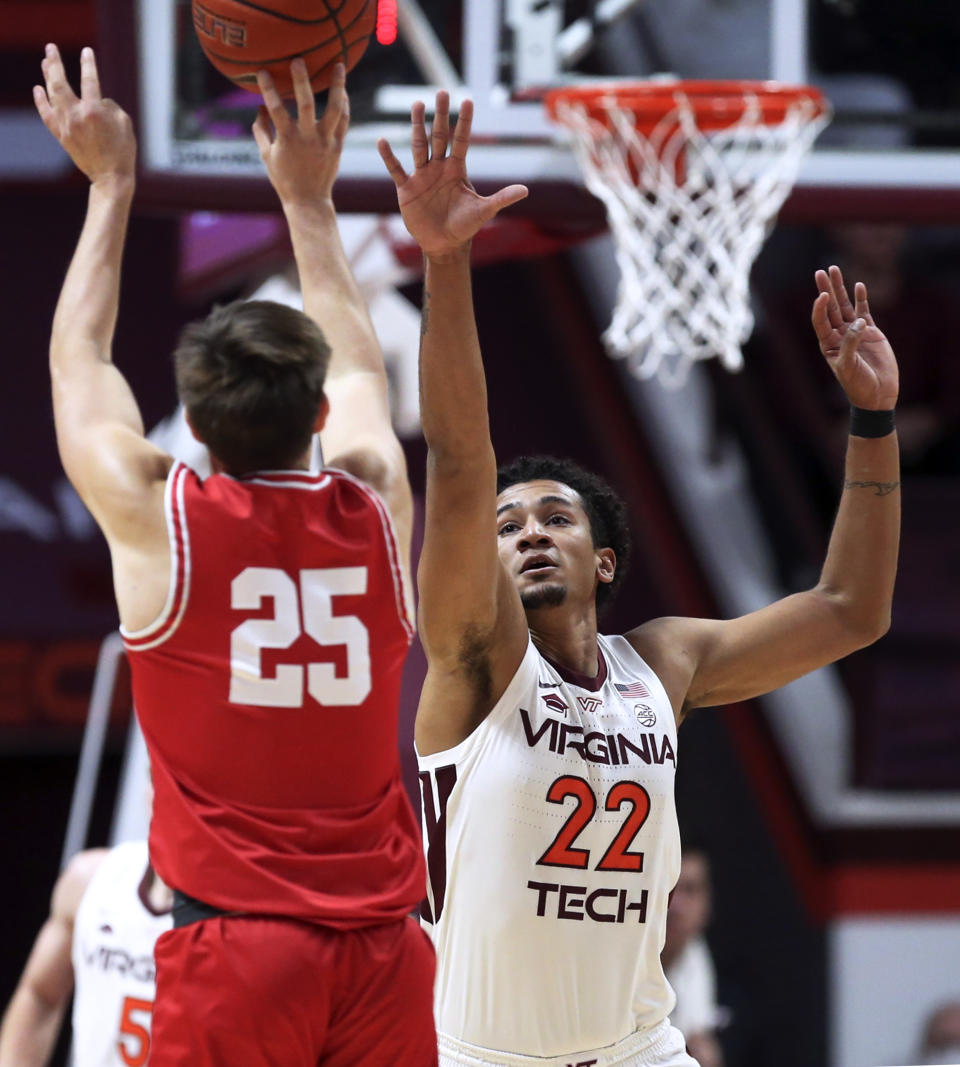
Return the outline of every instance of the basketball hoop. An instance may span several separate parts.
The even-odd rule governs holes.
[[[611,355],[627,358],[638,377],[658,376],[665,384],[682,385],[695,361],[716,356],[731,371],[743,366],[740,348],[754,327],[749,297],[749,272],[776,215],[791,190],[802,159],[831,115],[828,104],[818,89],[748,81],[654,81],[566,87],[545,94],[548,115],[568,129],[588,189],[605,203],[621,274],[616,309],[604,338]]]

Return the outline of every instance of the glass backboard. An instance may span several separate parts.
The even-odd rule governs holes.
[[[960,208],[960,85],[954,62],[960,40],[960,6],[942,0],[911,5],[889,0],[399,0],[399,39],[389,46],[373,42],[349,78],[354,117],[341,168],[343,210],[391,210],[393,192],[375,148],[377,137],[388,136],[402,159],[407,153],[407,116],[413,99],[431,100],[436,87],[450,88],[455,102],[470,94],[476,105],[471,173],[480,187],[519,180],[539,188],[519,210],[555,215],[598,214],[598,206],[586,192],[564,134],[548,121],[541,105],[542,90],[566,82],[602,78],[646,78],[665,72],[684,78],[762,78],[819,85],[835,105],[835,119],[803,166],[798,187],[814,197],[814,213],[848,214],[900,191],[922,191],[938,217],[952,217]],[[213,207],[267,206],[269,193],[250,131],[257,97],[232,87],[204,58],[194,34],[189,0],[135,0],[132,6],[101,0],[138,43],[129,92],[137,97],[145,168],[153,178],[193,176],[191,199]],[[130,56],[129,39],[122,42],[117,26],[114,53]],[[833,203],[821,195],[825,187],[839,191]],[[176,202],[179,195],[167,186],[166,198]]]

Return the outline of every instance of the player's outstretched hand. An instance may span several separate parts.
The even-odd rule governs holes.
[[[291,63],[291,74],[297,107],[297,119],[290,115],[268,72],[258,71],[258,83],[264,102],[253,125],[253,134],[275,190],[284,204],[313,203],[331,199],[350,118],[349,101],[345,87],[346,69],[342,63],[335,66],[324,114],[317,120],[315,99],[305,62],[299,57]]]
[[[88,47],[81,51],[80,97],[75,94],[69,83],[58,48],[53,44],[47,44],[41,67],[46,87],[35,86],[33,90],[34,101],[42,121],[67,152],[78,168],[95,184],[116,180],[132,181],[135,175],[136,161],[136,140],[130,118],[114,101],[102,98],[94,51]]]
[[[522,185],[511,185],[487,197],[478,195],[467,177],[466,156],[470,141],[473,105],[469,100],[464,101],[451,139],[449,94],[442,91],[437,94],[435,115],[429,140],[426,133],[424,104],[418,101],[411,109],[413,172],[408,175],[385,139],[378,141],[379,152],[397,187],[399,207],[407,229],[427,256],[440,256],[457,250],[468,244],[478,230],[500,211],[526,197],[529,191]]]
[[[812,320],[821,350],[852,405],[869,410],[889,410],[895,407],[899,390],[899,379],[897,362],[892,348],[884,334],[876,325],[870,313],[866,288],[863,283],[856,283],[854,294],[855,304],[851,302],[840,269],[832,265],[828,271],[818,270],[814,276],[820,292],[813,305]]]

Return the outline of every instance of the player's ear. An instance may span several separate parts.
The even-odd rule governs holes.
[[[611,583],[614,579],[616,567],[616,558],[614,550],[610,548],[597,549],[597,575],[600,582],[606,584]]]
[[[313,433],[320,433],[324,426],[330,411],[330,403],[325,393],[324,393],[321,400],[313,427]]]

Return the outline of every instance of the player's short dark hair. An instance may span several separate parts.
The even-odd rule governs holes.
[[[207,317],[184,328],[174,354],[177,392],[200,439],[229,473],[242,474],[256,470],[287,469],[309,448],[314,423],[323,398],[323,387],[331,351],[319,327],[306,314],[284,305],[267,301],[240,301],[214,308]]]
[[[497,473],[497,494],[515,484],[538,480],[552,480],[566,485],[580,496],[589,521],[594,547],[613,549],[617,563],[612,583],[598,583],[597,606],[600,611],[613,599],[627,572],[631,550],[631,543],[626,506],[609,484],[600,477],[571,460],[543,455],[519,457],[501,466]]]

